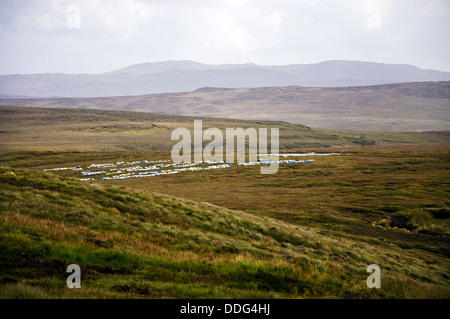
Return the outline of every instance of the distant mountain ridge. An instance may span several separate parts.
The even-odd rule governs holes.
[[[237,88],[248,88],[282,86],[333,87],[366,86],[393,83],[401,83],[450,80],[450,72],[421,69],[412,65],[351,61],[328,61],[315,64],[298,64],[274,66],[267,66],[252,64],[232,64],[210,65],[192,61],[165,61],[159,62],[137,64],[102,74],[70,74],[56,73],[13,75],[0,75],[0,96],[67,97],[90,97],[136,95],[159,93],[189,92],[204,87]]]
[[[222,64],[218,65],[204,64],[198,62],[187,60],[183,61],[172,61],[150,62],[136,64],[112,71],[103,73],[104,74],[145,74],[169,71],[178,70],[196,70],[200,71],[205,70],[218,70],[235,69],[258,68],[262,67],[252,63],[242,64]]]

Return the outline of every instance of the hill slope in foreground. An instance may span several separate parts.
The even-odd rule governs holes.
[[[315,130],[304,126],[280,122],[244,121],[204,118],[205,127],[280,127],[282,152],[314,151],[341,152],[342,156],[310,156],[316,161],[303,164],[282,164],[276,175],[261,175],[258,166],[233,166],[223,170],[211,170],[125,180],[80,182],[80,171],[61,170],[46,174],[42,169],[139,160],[168,160],[170,156],[170,131],[180,126],[192,129],[193,118],[117,111],[1,107],[0,123],[2,139],[0,157],[0,298],[216,298],[450,298],[449,270],[450,238],[448,188],[448,133],[370,133]],[[366,288],[366,266],[378,263],[382,270],[382,288],[373,290]],[[74,263],[80,265],[82,273],[82,289],[68,289],[66,267]],[[332,142],[347,148],[320,148]],[[374,145],[373,141],[379,141],[379,147],[355,145]]]
[[[203,88],[193,92],[95,98],[14,99],[0,99],[0,105],[61,108],[120,110],[159,113],[164,114],[254,120],[284,121],[295,124],[304,124],[311,127],[346,130],[393,131],[436,131],[449,130],[450,82],[424,82],[420,83],[408,83],[361,87],[319,88],[295,87],[273,87],[226,89],[222,88]]]
[[[171,197],[129,190],[108,185],[92,185],[40,172],[0,167],[1,184],[0,297],[39,298],[83,297],[174,298],[288,298],[311,297],[372,298],[407,297],[420,298],[449,297],[448,276],[448,250],[426,249],[413,242],[408,250],[398,246],[397,240],[359,236],[335,236],[304,226],[291,224],[280,220]],[[373,262],[383,266],[383,290],[372,290],[365,288],[366,267]],[[80,265],[82,274],[82,289],[69,289],[65,288],[66,266],[73,263]],[[341,217],[341,221],[360,223]]]

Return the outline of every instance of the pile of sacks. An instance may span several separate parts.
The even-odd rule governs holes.
[[[105,170],[93,171],[85,171],[81,172],[82,177],[80,181],[92,181],[96,179],[87,176],[106,175],[99,178],[99,180],[110,180],[134,178],[152,177],[156,176],[174,174],[187,171],[196,171],[212,169],[222,169],[232,167],[232,164],[225,163],[224,161],[202,161],[194,163],[169,163],[171,160],[160,160],[154,161],[143,160],[139,161],[128,162],[122,161],[114,163],[107,163],[91,164],[86,167],[89,168],[102,168]],[[269,165],[272,163],[293,163],[312,162],[315,160],[283,160],[271,161],[260,158],[255,162],[238,163],[238,165],[248,166],[251,165]],[[45,169],[43,171],[57,171],[68,170],[79,171],[84,169],[79,166],[75,167],[65,167]],[[147,167],[141,164],[152,164]],[[207,163],[207,167],[203,165]]]

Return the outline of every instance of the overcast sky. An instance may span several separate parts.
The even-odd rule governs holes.
[[[0,74],[59,72],[72,73],[101,73],[137,63],[170,60],[191,60],[211,64],[234,63],[254,63],[268,65],[315,63],[327,60],[352,60],[412,64],[422,68],[450,71],[450,1],[446,0],[215,0],[155,0],[149,1],[127,0],[0,0]]]

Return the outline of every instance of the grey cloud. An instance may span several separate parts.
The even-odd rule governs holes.
[[[5,0],[0,2],[0,74],[48,72],[89,73],[101,73],[131,64],[151,61],[174,60],[194,60],[205,63],[243,63],[250,62],[273,65],[320,62],[326,60],[340,59],[412,64],[420,67],[450,71],[450,63],[448,59],[450,28],[450,5],[448,1],[430,0],[343,0],[337,1],[315,0],[266,0],[190,1],[172,0],[168,1],[106,0],[67,0],[19,1]],[[82,29],[71,29],[66,26],[66,8],[69,3],[78,3],[81,8]],[[369,20],[371,13],[375,18],[374,22]]]

